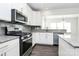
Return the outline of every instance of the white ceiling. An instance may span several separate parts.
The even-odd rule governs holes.
[[[79,8],[79,3],[28,3],[28,5],[34,10],[36,11],[45,10],[43,11],[48,10],[53,10],[58,9],[71,8]]]

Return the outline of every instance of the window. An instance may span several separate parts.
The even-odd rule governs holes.
[[[63,29],[63,22],[58,22],[57,25],[57,29]]]
[[[66,32],[71,32],[71,23],[67,22],[58,22],[56,23],[55,21],[54,23],[50,23],[49,28],[50,29],[66,29],[68,31]]]
[[[67,22],[64,22],[64,29],[68,30],[67,31],[67,32],[71,32],[71,23]]]
[[[52,29],[56,29],[56,23],[50,23],[50,24],[49,28]]]
[[[55,21],[54,23],[50,23],[50,27],[48,28],[53,29],[63,29],[63,22],[58,22],[56,23]]]

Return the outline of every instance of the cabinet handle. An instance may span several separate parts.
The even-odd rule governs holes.
[[[1,47],[0,49],[7,47],[8,45]]]
[[[4,56],[6,56],[6,52],[5,51]]]
[[[3,54],[0,55],[3,56]]]

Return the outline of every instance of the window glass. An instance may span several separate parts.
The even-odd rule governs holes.
[[[68,30],[67,31],[67,32],[71,32],[71,23],[67,22],[64,22],[64,29]]]
[[[58,22],[57,25],[57,29],[63,29],[63,22]]]
[[[56,29],[56,23],[50,23],[50,24],[49,28],[52,29]]]

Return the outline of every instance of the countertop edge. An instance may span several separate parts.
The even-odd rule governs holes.
[[[1,42],[0,43],[0,44],[5,43],[9,41],[14,40],[20,37],[18,36],[15,38],[14,38]]]
[[[79,46],[75,46],[71,43],[65,40],[61,37],[58,35],[58,36],[70,45],[75,48],[79,48]]]

